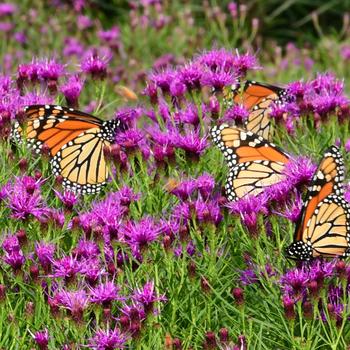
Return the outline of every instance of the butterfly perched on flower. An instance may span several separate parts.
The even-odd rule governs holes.
[[[289,161],[289,155],[277,146],[254,133],[237,127],[231,127],[226,124],[215,126],[211,129],[211,136],[214,142],[223,153],[229,167],[229,173],[227,177],[225,187],[227,198],[230,201],[234,201],[249,195],[258,195],[264,191],[267,187],[275,184],[285,179],[283,172],[285,166]]]
[[[121,127],[120,120],[103,121],[91,115],[70,108],[54,105],[33,105],[24,108],[26,118],[23,128],[17,121],[14,125],[11,134],[11,139],[19,143],[25,138],[29,147],[40,153],[44,145],[48,150],[53,173],[56,176],[63,176],[63,186],[69,191],[85,194],[98,193],[108,178],[108,169],[104,154],[104,149],[112,144],[116,133]]]
[[[329,257],[345,257],[350,255],[350,205],[345,201],[343,192],[344,168],[343,159],[337,147],[333,146],[326,151],[314,176],[306,195],[306,200],[302,210],[301,215],[296,227],[294,241],[287,249],[286,252],[289,257],[299,260],[310,260],[318,256]]]
[[[271,108],[272,104],[283,104],[287,98],[287,90],[277,86],[253,81],[247,80],[242,87],[242,83],[238,81],[238,82],[230,87],[226,87],[223,92],[224,103],[228,108],[236,104],[243,105],[249,113],[249,115],[244,124],[244,128],[252,132],[257,134],[267,140],[271,140],[272,134],[270,119]]]

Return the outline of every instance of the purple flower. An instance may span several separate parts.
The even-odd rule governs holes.
[[[78,199],[76,195],[72,192],[68,191],[66,191],[62,194],[57,191],[54,191],[56,195],[68,210],[72,210],[74,206],[78,201]]]
[[[235,60],[235,57],[232,52],[225,49],[220,49],[218,50],[212,50],[204,53],[198,56],[194,62],[195,63],[199,63],[209,68],[213,72],[218,71],[216,70],[221,69],[224,71],[231,71],[233,68]]]
[[[166,53],[155,60],[152,67],[155,71],[166,68],[175,63],[175,57],[174,55],[170,53]]]
[[[342,57],[345,61],[349,61],[350,59],[350,46],[348,45],[344,45],[341,49],[341,55]]]
[[[267,198],[263,195],[257,196],[259,197],[253,196],[247,196],[238,200],[239,201],[227,203],[227,207],[229,208],[230,213],[239,215],[243,224],[246,225],[250,232],[256,233],[259,214],[268,214],[267,203]]]
[[[103,79],[106,77],[107,73],[107,64],[109,60],[108,58],[104,58],[100,57],[96,51],[95,51],[86,56],[81,62],[80,66],[82,71],[83,72],[92,76],[92,78],[97,79]]]
[[[38,346],[40,350],[44,350],[48,349],[49,335],[49,333],[47,329],[43,330],[45,331],[40,331],[36,332],[33,336],[35,342]]]
[[[64,95],[66,99],[68,105],[74,107],[78,107],[78,100],[84,85],[84,81],[78,76],[71,76],[65,84],[61,86],[60,90]]]
[[[149,217],[145,217],[138,222],[130,221],[126,222],[121,228],[120,232],[121,231],[124,238],[130,245],[133,250],[137,251],[141,250],[148,245],[156,240],[161,232],[160,228],[157,224],[153,219]]]
[[[286,207],[283,213],[273,211],[273,213],[275,213],[286,218],[294,223],[298,221],[303,204],[302,199],[299,193],[297,192],[296,191],[294,196],[289,203],[287,203]]]
[[[283,171],[285,175],[287,180],[292,184],[290,185],[299,187],[309,183],[313,176],[316,170],[316,165],[311,162],[308,158],[300,156],[292,159],[287,163]]]
[[[243,286],[246,286],[252,284],[257,283],[259,280],[255,272],[251,269],[245,269],[247,270],[242,270],[240,276],[240,281]]]
[[[7,235],[2,244],[2,248],[8,253],[18,252],[20,249],[20,244],[18,239],[16,235]]]
[[[44,59],[46,60],[39,61],[37,62],[37,66],[38,72],[37,70],[38,77],[44,80],[53,81],[55,81],[63,75],[65,71],[64,66],[53,59],[49,60],[50,59]]]
[[[186,180],[188,181],[184,181],[177,183],[176,181],[174,182],[168,183],[168,191],[183,201],[189,199],[192,194],[197,188],[197,184],[195,180]]]
[[[184,95],[186,91],[186,85],[179,79],[175,78],[170,84],[170,92],[171,96],[176,97],[180,97]]]
[[[236,124],[242,124],[248,117],[249,113],[245,107],[241,105],[234,105],[226,110],[223,117],[220,121],[232,123],[233,122]]]
[[[310,280],[310,277],[308,271],[308,267],[302,267],[300,268],[295,268],[288,270],[285,274],[280,277],[280,283],[283,293],[288,295],[293,298],[298,299],[306,295],[307,289],[308,284]]]
[[[64,44],[63,53],[64,56],[81,56],[84,50],[84,48],[82,44],[75,38],[73,37],[69,37],[64,40]]]
[[[127,210],[125,207],[120,204],[120,198],[112,192],[102,201],[94,203],[91,209],[91,211],[80,215],[79,218],[81,226],[85,232],[90,232],[97,227],[101,227],[103,231],[102,233],[108,237],[118,237],[118,230],[122,219]]]
[[[53,259],[55,251],[56,248],[54,244],[50,243],[40,242],[35,244],[35,252],[41,265],[46,273],[49,271],[52,264]]]
[[[108,44],[111,47],[116,48],[119,46],[120,36],[120,30],[118,26],[113,26],[110,30],[104,31],[102,30],[98,32],[98,36],[100,39],[101,40]]]
[[[140,150],[145,159],[149,158],[150,152],[149,147],[146,140],[145,135],[143,131],[139,129],[129,129],[123,132],[119,132],[116,136],[116,142],[121,146],[127,150],[131,152],[138,150]]]
[[[119,290],[121,289],[112,282],[106,282],[101,284],[90,290],[90,299],[92,303],[102,304],[104,307],[108,307],[113,301],[118,300],[123,300],[124,298],[119,296]]]
[[[83,268],[83,264],[71,256],[66,256],[58,260],[53,261],[53,272],[52,277],[62,277],[68,280],[73,279]]]
[[[217,201],[207,201],[205,202],[199,199],[194,203],[194,209],[196,217],[199,222],[209,222],[213,223],[217,225],[222,219],[222,214],[220,213],[220,209]]]
[[[91,284],[91,285],[95,285],[98,280],[102,275],[106,274],[106,272],[102,266],[97,258],[89,258],[87,259],[82,261],[82,268],[80,272],[85,278],[87,282]],[[105,251],[105,257],[107,261],[107,255]]]
[[[13,251],[9,253],[6,253],[4,258],[3,259],[5,262],[13,268],[13,270],[17,271],[21,269],[26,260],[21,250],[17,251]]]
[[[122,333],[118,328],[114,328],[114,330],[106,329],[108,330],[100,330],[96,331],[94,335],[90,340],[88,346],[93,349],[98,350],[105,350],[124,349],[127,341],[128,337]]]
[[[0,17],[2,17],[12,15],[17,11],[17,6],[15,4],[9,3],[3,3],[1,4],[0,5]]]
[[[162,90],[163,93],[168,93],[170,90],[170,85],[176,76],[175,72],[171,69],[167,69],[161,72],[155,72],[150,75],[149,80]]]
[[[100,254],[100,250],[98,246],[95,242],[84,239],[80,239],[80,240],[74,250],[74,255],[78,257],[79,258],[91,259],[95,258]]]
[[[186,86],[188,90],[199,89],[200,89],[201,85],[201,80],[203,73],[203,69],[199,64],[193,63],[189,63],[191,64],[186,65],[179,70],[179,76],[181,80]]]
[[[236,81],[237,77],[232,71],[226,71],[222,68],[218,68],[218,69],[214,71],[210,70],[204,71],[201,80],[201,84],[204,86],[208,86],[213,88],[217,91],[221,91],[225,86],[231,85]]]
[[[80,322],[82,319],[84,310],[88,307],[90,302],[89,298],[87,294],[84,290],[80,290],[72,291],[60,290],[62,291],[57,292],[55,296],[57,300],[59,305],[60,305],[69,311],[75,321]]]
[[[93,26],[93,23],[91,19],[87,16],[83,15],[79,15],[77,18],[77,25],[78,29],[82,31],[83,30],[87,29]]]
[[[201,138],[198,131],[190,131],[184,135],[182,135],[177,132],[173,131],[171,135],[172,143],[173,143],[175,147],[180,148],[184,150],[190,155],[198,156],[203,153],[203,152],[206,148],[208,145],[208,143],[205,137]]]
[[[196,179],[196,185],[198,189],[199,192],[204,199],[208,199],[210,195],[215,187],[215,182],[214,178],[210,175],[206,173],[204,173]]]
[[[180,110],[176,113],[174,117],[179,121],[183,123],[187,123],[196,126],[199,124],[199,116],[198,109],[195,104],[189,103],[191,104],[186,105],[185,109]]]
[[[241,77],[245,76],[248,70],[257,69],[262,68],[258,66],[258,62],[255,56],[253,55],[248,54],[248,53],[241,55],[237,53],[238,54],[234,57],[233,66],[237,75]]]

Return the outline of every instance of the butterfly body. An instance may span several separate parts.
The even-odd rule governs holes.
[[[54,175],[63,177],[63,186],[72,191],[85,194],[98,192],[105,183],[108,176],[107,166],[103,151],[105,147],[109,147],[114,140],[116,132],[120,127],[120,120],[103,121],[91,115],[69,108],[51,105],[34,105],[25,108],[25,113],[27,117],[25,130],[16,122],[12,131],[11,138],[18,142],[22,142],[22,137],[25,136],[29,147],[35,150],[36,153],[41,153],[44,144],[49,151],[50,161]]]
[[[294,237],[294,241],[287,249],[287,255],[291,258],[299,260],[310,260],[313,258],[321,256],[326,257],[345,257],[350,255],[350,205],[344,200],[342,182],[344,179],[344,167],[342,157],[338,149],[334,145],[326,151],[322,160],[313,178],[307,193],[306,198],[299,221],[297,224]]]

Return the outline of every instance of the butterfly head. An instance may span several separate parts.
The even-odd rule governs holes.
[[[287,246],[286,253],[287,257],[296,260],[307,261],[311,260],[313,256],[312,254],[312,250],[311,246],[302,241],[298,241],[293,243],[288,247]]]

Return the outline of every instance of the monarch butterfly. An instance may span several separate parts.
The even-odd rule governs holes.
[[[254,133],[237,127],[231,127],[226,124],[215,126],[211,129],[211,135],[214,142],[223,153],[230,169],[229,173],[227,177],[225,187],[227,198],[230,201],[234,201],[248,195],[257,195],[264,191],[265,188],[281,181],[286,177],[283,173],[285,164],[289,162],[289,156],[277,146]]]
[[[93,116],[73,109],[55,105],[34,105],[25,107],[24,111],[26,116],[25,135],[29,147],[34,149],[36,153],[40,153],[44,143],[49,151],[51,167],[54,175],[63,177],[63,186],[73,192],[85,194],[96,193],[100,191],[105,182],[108,177],[108,171],[106,162],[103,151],[105,147],[109,147],[114,140],[114,136],[117,130],[120,126],[120,120],[103,121]],[[21,142],[24,131],[17,121],[12,128],[11,139],[20,143]]]
[[[271,136],[272,132],[271,128],[270,117],[271,107],[272,103],[281,104],[287,99],[287,91],[281,87],[247,80],[244,85],[242,93],[241,90],[241,86],[239,82],[231,87],[224,89],[224,102],[227,106],[231,107],[234,103],[243,105],[249,112],[249,116],[245,122],[244,127],[248,130],[261,136],[267,140],[271,140]]]
[[[307,193],[306,200],[298,223],[296,227],[294,242],[286,250],[288,257],[300,260],[309,260],[315,257],[321,256],[326,257],[345,257],[350,255],[350,207],[343,197],[343,191],[342,182],[344,178],[344,170],[343,159],[337,147],[331,146],[325,153],[316,173],[315,173]]]

